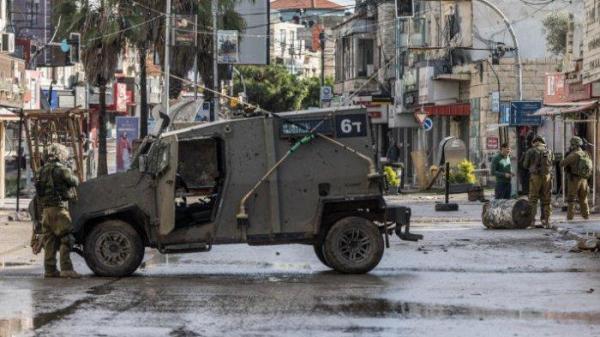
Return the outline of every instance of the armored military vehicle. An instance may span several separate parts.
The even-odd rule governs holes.
[[[86,181],[78,187],[78,199],[70,205],[77,243],[86,263],[99,276],[124,276],[133,273],[142,262],[146,246],[165,253],[206,252],[215,244],[246,243],[250,245],[299,244],[313,245],[316,255],[325,265],[342,273],[365,273],[373,269],[381,260],[387,236],[395,231],[401,239],[415,241],[422,236],[409,233],[410,208],[387,206],[382,195],[382,179],[378,171],[368,116],[364,109],[356,107],[312,110],[206,123],[169,131],[143,141],[128,171]]]

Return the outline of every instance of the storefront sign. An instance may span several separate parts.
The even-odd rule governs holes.
[[[41,73],[37,71],[33,70],[25,70],[26,88],[23,108],[26,110],[35,110],[40,109],[40,83]]]
[[[583,59],[582,80],[583,84],[587,84],[596,81],[600,80],[600,11],[597,7],[597,0],[585,0],[584,4],[585,16],[584,35],[583,46]]]
[[[494,113],[499,113],[500,109],[500,92],[496,91],[493,91],[491,95],[491,111]]]
[[[592,88],[591,89],[592,92],[591,93],[592,97],[600,97],[600,81],[596,82],[593,82],[591,85]]]
[[[179,46],[185,46],[190,47],[195,45],[196,17],[187,15],[174,15],[173,18],[172,30],[174,45]]]
[[[25,77],[25,73],[24,60],[16,58],[3,54],[0,54],[0,105],[6,107],[21,108],[23,105],[23,92],[20,86],[24,83]]]
[[[116,117],[117,146],[116,151],[116,170],[119,172],[127,170],[130,166],[133,153],[132,148],[132,141],[139,138],[139,117]]]
[[[118,112],[126,112],[127,110],[127,85],[124,83],[115,83],[115,96],[116,100],[115,109]]]
[[[509,124],[510,122],[510,118],[511,106],[510,102],[505,101],[500,103],[500,114],[499,123],[502,124]]]
[[[489,150],[497,150],[499,147],[499,141],[498,137],[487,137],[486,140],[486,149]]]
[[[568,101],[576,101],[589,100],[591,97],[591,84],[583,84],[580,82],[575,83],[568,83],[566,86],[566,95]]]
[[[556,73],[552,74],[546,74],[545,88],[544,97],[544,103],[559,103],[567,101],[566,97],[565,88],[565,78],[564,74],[560,73]]]
[[[87,91],[85,86],[76,86],[75,89],[75,101],[76,105],[83,109],[87,109],[88,108],[87,101]]]
[[[238,31],[234,30],[218,30],[218,63],[225,64],[233,64],[238,63],[239,58],[238,47],[239,40],[238,37]]]
[[[511,101],[510,122],[510,126],[532,126],[541,124],[541,116],[532,116],[532,114],[539,110],[542,106],[542,101]]]

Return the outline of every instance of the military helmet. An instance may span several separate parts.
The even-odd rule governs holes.
[[[545,141],[544,137],[540,135],[537,135],[533,138],[532,143],[540,142],[544,144],[546,144]]]
[[[68,157],[68,152],[67,148],[63,145],[58,143],[53,143],[46,149],[45,154],[45,161],[53,161],[51,160],[60,161],[65,161]]]
[[[570,143],[573,146],[579,146],[579,147],[583,146],[583,142],[582,138],[578,137],[579,136],[575,136],[571,138]]]

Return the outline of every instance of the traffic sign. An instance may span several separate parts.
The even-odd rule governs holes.
[[[433,120],[431,118],[427,117],[423,122],[422,126],[425,131],[430,131],[432,129],[433,125]]]
[[[415,111],[414,116],[416,120],[419,124],[419,125],[423,125],[424,122],[427,117],[427,114],[424,112],[416,112]]]
[[[541,116],[532,115],[536,112],[543,106],[541,101],[511,101],[510,122],[510,126],[538,126],[542,124]]]
[[[333,96],[333,94],[331,86],[322,86],[320,92],[320,100],[323,102],[329,102],[332,100]]]

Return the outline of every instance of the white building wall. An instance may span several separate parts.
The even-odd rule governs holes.
[[[583,22],[584,16],[583,0],[561,1],[551,1],[545,2],[540,5],[534,5],[518,0],[489,0],[501,10],[508,18],[513,26],[519,43],[521,57],[525,59],[539,59],[551,57],[551,53],[547,50],[542,21],[547,15],[557,12],[563,12],[573,13],[575,17],[575,22]],[[475,48],[484,48],[489,47],[491,42],[502,42],[509,46],[513,46],[513,41],[502,18],[491,9],[479,1],[473,1],[473,17],[474,21],[473,34],[473,43]],[[471,53],[475,60],[485,59],[490,53],[486,51],[479,51]],[[576,40],[574,44],[575,49],[574,54],[579,55],[580,42]]]

